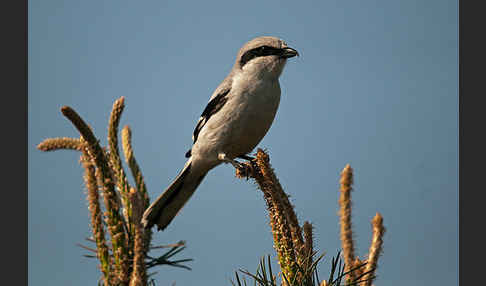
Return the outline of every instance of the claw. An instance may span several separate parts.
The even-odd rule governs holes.
[[[223,153],[219,153],[218,155],[218,159],[226,163],[228,163],[232,164],[234,168],[238,169],[242,168],[242,167],[241,163],[237,162],[237,161],[230,159],[225,156],[227,155]]]

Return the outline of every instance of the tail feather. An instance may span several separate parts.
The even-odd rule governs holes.
[[[191,159],[189,159],[183,169],[172,183],[144,212],[141,222],[145,228],[150,228],[157,223],[158,230],[163,230],[166,228],[189,199],[195,191],[207,173],[194,170],[191,171],[192,163]]]

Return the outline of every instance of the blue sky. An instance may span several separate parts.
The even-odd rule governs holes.
[[[296,209],[300,223],[309,220],[315,226],[315,244],[318,251],[328,253],[318,269],[323,277],[330,271],[329,259],[340,249],[337,209],[339,173],[348,162],[355,170],[353,226],[359,257],[366,255],[371,237],[370,221],[377,211],[382,214],[387,231],[375,285],[458,285],[458,2],[449,0],[407,1],[153,1],[30,1],[29,6],[29,80],[28,114],[29,254],[29,285],[95,285],[99,275],[96,261],[82,257],[87,252],[75,245],[90,236],[89,217],[78,153],[66,151],[42,153],[34,147],[47,137],[80,136],[60,112],[60,106],[71,105],[92,127],[102,144],[106,144],[107,122],[112,103],[123,95],[127,104],[120,125],[131,125],[135,154],[144,174],[150,195],[153,199],[171,182],[185,162],[184,154],[191,145],[192,131],[212,92],[231,69],[237,50],[247,41],[259,35],[277,35],[299,51],[301,56],[290,60],[281,78],[282,98],[274,124],[259,146],[269,150],[271,162]],[[265,205],[261,194],[251,182],[236,179],[231,165],[221,165],[210,172],[189,202],[167,230],[154,234],[154,244],[165,244],[186,239],[188,247],[178,258],[194,258],[191,271],[161,266],[154,277],[160,286],[175,282],[179,285],[229,285],[236,269],[243,268],[254,271],[261,256],[270,254],[275,258]]]

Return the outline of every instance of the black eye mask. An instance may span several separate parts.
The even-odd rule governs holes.
[[[261,46],[250,50],[243,54],[240,61],[240,66],[242,67],[248,62],[254,58],[263,56],[274,55],[280,56],[284,53],[283,49],[276,48],[268,46]]]

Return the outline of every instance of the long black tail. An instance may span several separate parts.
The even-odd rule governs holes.
[[[145,210],[141,221],[145,228],[150,228],[157,223],[158,230],[163,230],[166,228],[189,199],[195,191],[207,173],[207,171],[202,171],[191,168],[192,164],[191,158],[189,158],[183,169],[169,187]]]

